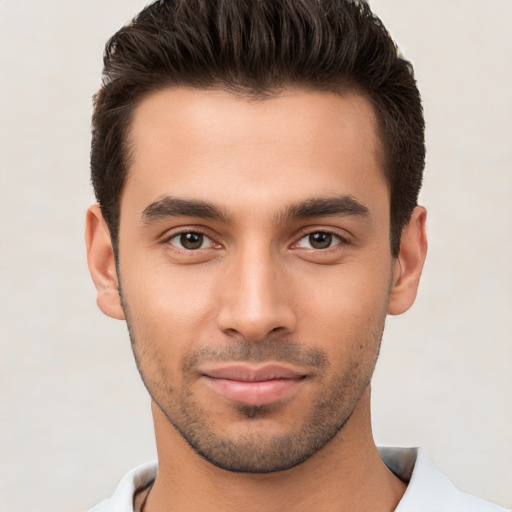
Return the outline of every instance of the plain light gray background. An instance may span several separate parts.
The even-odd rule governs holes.
[[[93,199],[88,180],[89,131],[92,95],[99,85],[102,48],[106,39],[145,4],[144,0],[0,0],[0,420],[0,511],[82,511],[111,494],[120,477],[134,465],[155,457],[149,402],[132,361],[125,325],[103,316],[96,308],[94,290],[87,272],[83,240],[84,212]],[[372,0],[373,9],[382,17],[407,57],[414,62],[426,110],[428,157],[422,201],[429,210],[430,251],[417,303],[407,315],[389,320],[373,386],[374,434],[380,444],[425,447],[436,463],[460,488],[512,507],[512,319],[512,140],[511,133],[512,111],[512,0]]]

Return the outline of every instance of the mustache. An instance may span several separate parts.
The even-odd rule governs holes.
[[[291,364],[302,367],[313,368],[317,370],[325,370],[328,366],[328,358],[324,351],[317,348],[305,347],[295,341],[281,338],[277,340],[269,337],[257,341],[237,340],[226,344],[201,347],[184,358],[182,368],[185,373],[190,371],[202,364],[214,362],[241,362],[258,363],[268,361],[272,361]]]

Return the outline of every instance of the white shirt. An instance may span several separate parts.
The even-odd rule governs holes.
[[[395,512],[508,512],[503,508],[465,493],[456,488],[432,463],[421,448],[378,448],[383,460],[393,473],[409,484]],[[129,472],[121,481],[112,497],[100,503],[88,512],[133,512],[133,498],[136,491],[147,486],[155,479],[157,470],[157,462],[153,461],[142,465]]]

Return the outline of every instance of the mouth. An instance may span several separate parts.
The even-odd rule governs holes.
[[[222,367],[203,370],[202,377],[206,384],[214,391],[230,401],[251,406],[262,406],[290,398],[298,389],[306,378],[306,374],[300,372],[293,369],[278,365],[266,365],[259,367],[253,367],[246,365],[229,365]]]

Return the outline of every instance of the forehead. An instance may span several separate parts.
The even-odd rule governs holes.
[[[140,199],[140,211],[159,196],[167,195],[223,201],[234,201],[233,192],[242,200],[259,199],[261,204],[307,200],[309,195],[324,196],[342,193],[363,196],[371,194],[376,188],[387,189],[382,167],[381,148],[374,109],[366,98],[357,94],[339,94],[289,89],[269,98],[256,100],[237,96],[221,90],[200,90],[182,87],[167,89],[153,93],[144,99],[135,110],[130,131],[131,162],[121,204],[128,195],[131,201]]]

